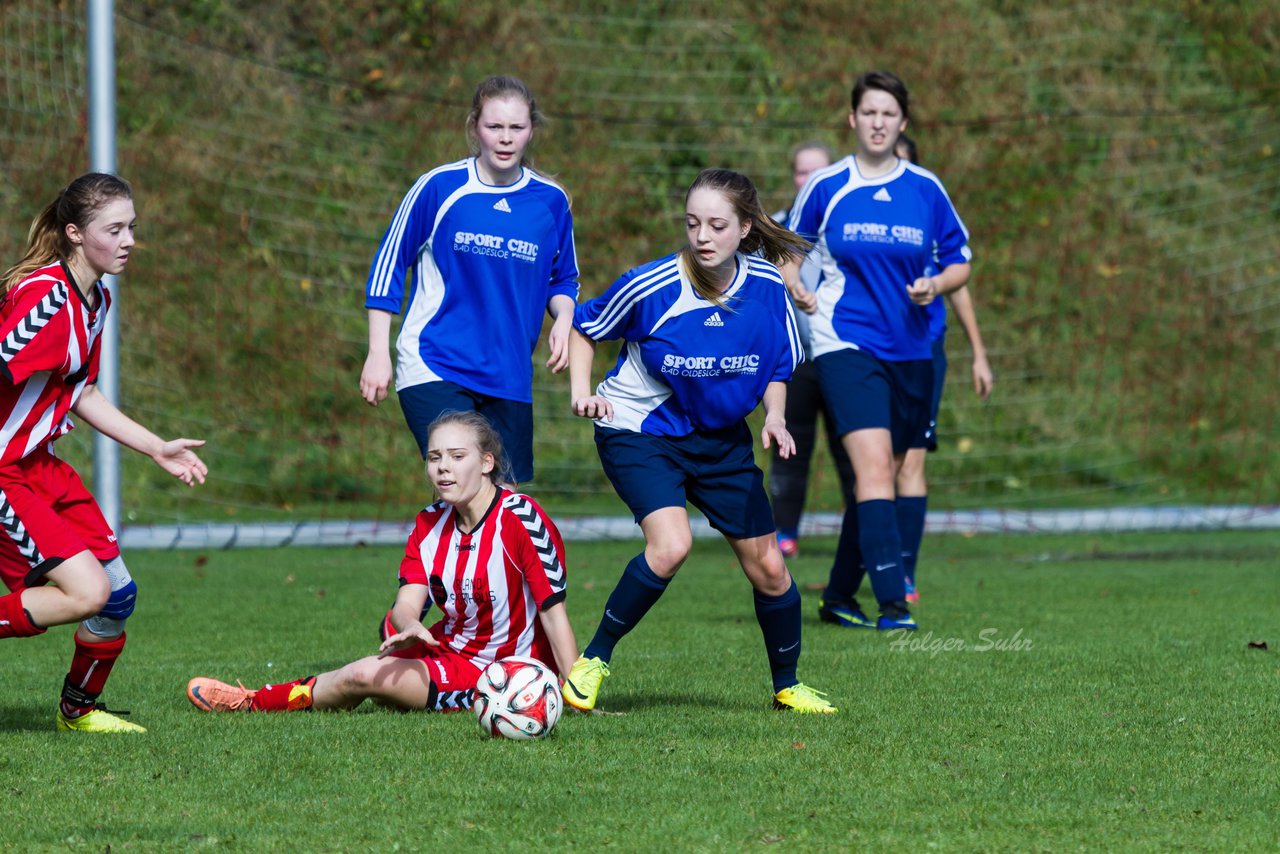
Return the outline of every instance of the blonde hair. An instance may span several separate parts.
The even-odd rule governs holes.
[[[61,191],[34,219],[29,230],[25,253],[19,262],[8,269],[0,280],[2,293],[6,293],[34,271],[56,261],[67,261],[73,253],[73,248],[66,233],[66,227],[72,223],[83,231],[96,213],[110,201],[134,198],[129,183],[116,176],[104,173],[87,173],[77,178]]]
[[[446,410],[436,417],[428,427],[428,443],[432,434],[440,427],[455,425],[469,428],[474,434],[478,449],[482,455],[491,454],[495,462],[494,467],[488,476],[494,485],[505,483],[515,483],[511,465],[505,453],[501,436],[486,417],[478,411],[470,410]]]
[[[706,169],[701,172],[690,186],[685,198],[686,206],[691,195],[698,189],[709,189],[720,193],[730,204],[741,221],[751,223],[750,229],[739,245],[739,251],[745,254],[757,254],[775,264],[782,264],[789,260],[802,261],[812,247],[808,241],[777,223],[763,211],[755,185],[745,175],[726,169]],[[700,265],[694,257],[692,248],[687,242],[679,252],[681,263],[695,290],[700,296],[722,308],[727,306],[727,300],[710,271]]]

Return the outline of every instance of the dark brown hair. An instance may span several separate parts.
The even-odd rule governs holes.
[[[902,80],[892,73],[885,71],[871,71],[863,74],[856,80],[851,95],[851,109],[856,112],[863,97],[868,90],[880,90],[886,92],[895,98],[900,108],[904,119],[910,119],[909,96],[907,88]]]
[[[899,135],[895,148],[901,146],[905,151],[906,159],[913,164],[919,164],[917,146],[914,140],[904,132]]]

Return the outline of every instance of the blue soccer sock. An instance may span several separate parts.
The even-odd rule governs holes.
[[[900,536],[904,575],[909,583],[914,584],[917,569],[918,557],[924,531],[927,508],[927,496],[899,496],[895,502]]]
[[[610,661],[614,648],[619,640],[635,627],[662,595],[671,579],[664,579],[653,573],[642,552],[630,561],[607,601],[603,617],[592,639],[583,654],[587,658],[599,658],[606,662]]]
[[[770,596],[757,590],[754,594],[755,612],[764,638],[771,671],[774,693],[797,684],[796,670],[801,648],[801,598],[793,579],[787,592],[777,596]]]
[[[851,495],[844,513],[835,557],[830,571],[828,584],[822,598],[828,602],[847,602],[854,598],[862,582],[865,572],[860,544],[859,521],[856,505]]]
[[[906,589],[901,557],[902,547],[894,501],[878,499],[857,503],[857,511],[860,533],[860,543],[866,568],[866,574],[870,576],[873,590],[882,608],[889,603],[900,603],[905,601]]]

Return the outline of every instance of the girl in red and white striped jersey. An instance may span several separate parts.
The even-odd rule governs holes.
[[[352,709],[368,698],[403,708],[453,711],[470,707],[472,690],[483,668],[493,661],[514,655],[535,657],[565,674],[577,656],[577,647],[564,604],[566,583],[563,541],[553,522],[530,497],[503,488],[506,467],[500,437],[482,413],[457,411],[444,413],[431,426],[428,437],[426,473],[441,499],[419,513],[400,565],[398,597],[387,618],[390,625],[378,655],[366,657],[330,672],[252,690],[200,676],[189,681],[187,692],[190,702],[205,711]],[[420,620],[430,601],[444,613],[429,629]]]
[[[4,274],[0,311],[0,527],[0,577],[11,592],[0,597],[0,638],[38,635],[53,625],[80,623],[56,721],[59,731],[138,732],[145,730],[108,712],[96,702],[125,643],[124,623],[134,609],[137,587],[121,558],[116,536],[72,466],[54,456],[51,443],[72,428],[72,414],[122,444],[143,453],[184,483],[203,482],[208,469],[192,449],[204,442],[182,438],[165,441],[120,412],[96,387],[103,328],[112,297],[100,277],[122,273],[134,242],[135,214],[130,185],[114,175],[90,173],[73,180],[33,221],[24,258]]]

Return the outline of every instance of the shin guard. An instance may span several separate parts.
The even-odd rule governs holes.
[[[316,679],[315,675],[280,684],[267,685],[254,693],[252,709],[256,711],[301,711],[310,710],[313,702],[312,692]]]
[[[68,717],[76,717],[92,709],[102,691],[115,663],[123,649],[126,638],[124,633],[103,643],[86,643],[77,637],[75,641],[75,650],[70,670],[64,682],[61,703],[63,714]]]

